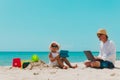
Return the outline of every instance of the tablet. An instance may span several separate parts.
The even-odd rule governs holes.
[[[61,50],[60,53],[60,57],[67,58],[65,57],[69,57],[68,52],[70,51],[66,50]]]

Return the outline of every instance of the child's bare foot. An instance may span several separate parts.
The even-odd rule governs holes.
[[[77,64],[71,67],[72,68],[77,68],[78,67]]]
[[[69,67],[65,66],[64,65],[63,69],[67,69]]]

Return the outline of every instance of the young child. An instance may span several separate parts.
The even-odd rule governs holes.
[[[64,61],[70,68],[76,68],[77,67],[77,63],[75,66],[72,66],[68,60],[66,59],[68,58],[62,58],[59,56],[59,52],[58,52],[60,48],[59,44],[57,42],[53,42],[50,44],[50,48],[49,46],[50,50],[49,56],[50,64],[51,66],[56,67],[56,66],[62,68],[63,69],[67,69],[68,67],[64,65]]]

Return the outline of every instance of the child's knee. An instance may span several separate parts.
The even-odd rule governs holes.
[[[67,59],[65,58],[60,58],[64,61]]]

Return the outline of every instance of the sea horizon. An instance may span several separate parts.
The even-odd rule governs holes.
[[[32,51],[34,52],[30,51],[28,52],[26,51],[0,51],[0,66],[8,66],[12,65],[12,60],[15,58],[20,58],[22,60],[31,60],[32,55],[36,54],[37,55],[40,57],[38,58],[48,64],[49,63],[48,54],[49,56],[49,51],[42,51],[44,52],[40,51],[36,51],[38,52]],[[86,60],[87,59],[83,51],[79,52],[81,51],[75,51],[77,52],[73,51],[74,52],[71,51],[67,54],[69,54],[68,60],[73,63],[80,62],[82,62]],[[120,60],[120,52],[116,52],[116,60]],[[100,53],[97,51],[92,51],[93,55],[96,56]]]
[[[1,52],[51,52],[49,51],[0,51]],[[82,52],[86,50],[80,51],[71,51],[67,50],[70,52]],[[90,51],[95,52],[100,52],[98,51],[94,51],[90,50]],[[116,51],[116,52],[120,52],[120,51]]]

